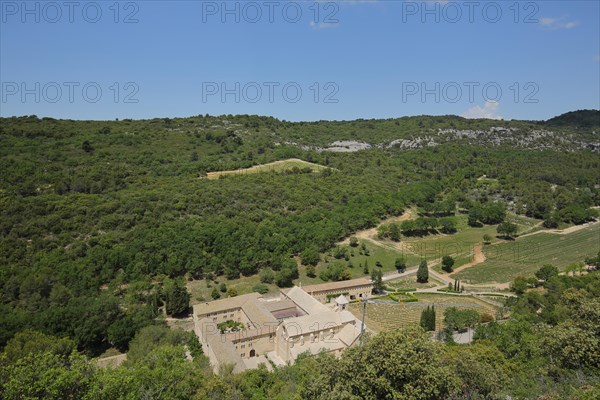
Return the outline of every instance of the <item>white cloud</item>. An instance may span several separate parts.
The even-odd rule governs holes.
[[[574,21],[567,21],[565,17],[557,18],[544,17],[539,19],[539,24],[547,30],[572,29],[578,26],[580,22]]]
[[[475,106],[467,110],[462,116],[469,119],[477,119],[482,118],[500,120],[504,118],[496,114],[499,108],[499,103],[494,101],[490,101],[488,100],[483,107]]]

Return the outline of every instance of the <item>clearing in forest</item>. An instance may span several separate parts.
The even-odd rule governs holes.
[[[329,167],[305,161],[298,159],[287,159],[265,164],[258,165],[243,169],[226,171],[207,172],[207,179],[218,179],[223,176],[232,175],[239,175],[269,172],[281,172],[291,170],[295,167],[299,169],[310,168],[312,172],[319,172]]]

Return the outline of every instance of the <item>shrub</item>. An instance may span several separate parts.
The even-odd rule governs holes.
[[[269,292],[269,289],[267,285],[263,284],[256,284],[258,285],[254,285],[252,289],[253,291],[262,294],[264,294]]]
[[[269,284],[274,282],[275,278],[275,274],[271,268],[266,268],[261,271],[259,276],[262,283],[266,283]]]

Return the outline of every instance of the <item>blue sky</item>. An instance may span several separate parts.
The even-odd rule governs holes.
[[[0,54],[1,116],[32,115],[79,119],[174,117],[202,114],[261,114],[293,121],[331,119],[384,118],[423,114],[434,115],[449,114],[510,119],[545,119],[571,110],[600,107],[600,1],[476,2],[433,1],[423,2],[393,1],[300,2],[260,1],[122,1],[75,2],[69,7],[64,2],[0,1]]]

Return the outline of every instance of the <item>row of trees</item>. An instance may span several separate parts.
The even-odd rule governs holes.
[[[394,241],[400,241],[402,235],[407,236],[422,236],[440,231],[447,234],[456,233],[456,222],[454,218],[450,217],[439,218],[431,217],[419,217],[413,220],[407,220],[400,223],[390,223],[381,225],[378,229],[378,238],[387,238]]]

